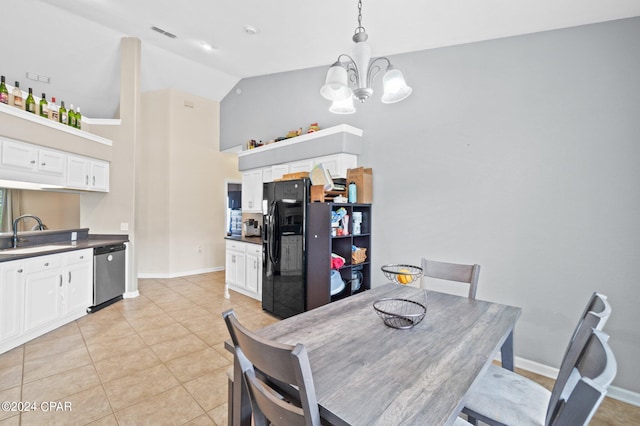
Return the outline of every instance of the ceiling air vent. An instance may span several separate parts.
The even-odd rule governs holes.
[[[164,30],[158,27],[154,26],[152,26],[151,29],[161,34],[170,38],[175,39],[177,36],[174,34]]]

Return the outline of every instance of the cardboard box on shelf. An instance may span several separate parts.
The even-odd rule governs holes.
[[[347,180],[346,178],[347,185],[352,182],[356,183],[357,193],[357,203],[363,203],[367,204],[372,203],[372,193],[373,195],[372,186],[372,168],[357,167],[359,168],[347,169]]]

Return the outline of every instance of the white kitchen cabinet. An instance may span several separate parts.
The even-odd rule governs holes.
[[[66,186],[73,189],[78,189],[105,192],[109,192],[109,163],[104,161],[97,160],[76,156],[68,156],[67,167],[67,177]]]
[[[66,155],[61,152],[17,141],[6,139],[2,141],[2,153],[0,163],[0,177],[7,179],[14,179],[45,184],[59,185],[61,186],[65,184]]]
[[[262,266],[262,245],[238,241],[226,240],[226,262],[225,281],[228,288],[258,300],[261,300]]]
[[[70,252],[65,254],[65,268],[63,274],[64,285],[63,298],[63,314],[67,314],[75,312],[81,312],[91,306],[93,301],[93,289],[92,285],[93,275],[93,253],[92,249],[86,249]]]
[[[87,314],[87,309],[93,302],[93,249],[78,250],[0,263],[0,310],[0,354]]]
[[[262,179],[263,183],[273,182],[273,171],[271,166],[263,169],[262,170]]]
[[[46,185],[54,185],[65,188],[104,192],[109,192],[109,162],[76,155],[5,138],[0,141],[1,145],[0,156],[0,179],[35,183]]]
[[[23,262],[19,261],[13,261],[0,263],[0,342],[17,337],[22,334],[23,330],[24,310],[24,299],[25,275]]]
[[[258,169],[242,173],[242,199],[241,203],[243,212],[262,212],[262,188],[263,182],[262,173],[262,169]]]
[[[271,166],[271,169],[272,177],[271,181],[275,180],[280,179],[284,176],[282,175],[289,173],[289,165],[287,164],[278,164],[280,165],[275,165]]]
[[[262,246],[255,244],[246,244],[246,262],[245,287],[247,291],[253,294],[261,295],[262,269]]]
[[[239,242],[227,242],[226,247],[226,251],[225,280],[228,285],[235,287],[244,287],[245,279],[245,260],[246,258],[244,244]]]
[[[307,160],[298,161],[290,163],[289,164],[289,173],[308,172],[310,172],[314,165],[312,158]]]
[[[25,289],[25,307],[24,311],[25,319],[24,331],[28,332],[31,330],[55,321],[61,313],[63,280],[62,275],[62,257],[59,255],[51,255],[49,256],[41,256],[31,259],[25,261],[25,270],[26,274]]]
[[[313,160],[313,165],[322,164],[325,170],[328,170],[332,178],[346,178],[347,169],[356,168],[357,166],[357,156],[352,154],[346,154],[343,153],[315,158]]]

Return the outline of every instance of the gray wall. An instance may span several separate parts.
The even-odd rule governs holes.
[[[393,60],[415,92],[401,104],[381,104],[381,80],[376,81],[374,96],[353,115],[340,116],[327,113],[328,103],[318,95],[327,68],[317,68],[241,80],[221,103],[221,150],[244,143],[250,139],[269,139],[317,121],[324,128],[344,122],[364,130],[362,164],[374,169],[373,271],[386,263],[419,263],[421,257],[482,265],[478,297],[524,308],[516,330],[516,356],[557,368],[572,330],[590,294],[596,289],[608,295],[615,311],[606,328],[620,364],[615,386],[640,393],[640,351],[638,269],[640,262],[640,64],[640,17],[619,21],[394,56]],[[380,272],[373,281],[384,282]],[[375,37],[371,38],[375,55]]]

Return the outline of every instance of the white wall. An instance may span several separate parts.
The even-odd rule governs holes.
[[[557,368],[572,330],[590,294],[596,290],[608,294],[614,312],[606,328],[620,367],[614,385],[640,393],[640,344],[637,266],[640,260],[640,168],[637,163],[640,158],[640,48],[640,17],[619,21],[400,55],[391,58],[415,91],[402,104],[382,105],[380,76],[374,86],[375,94],[351,116],[337,116],[326,112],[329,105],[318,93],[326,72],[326,67],[245,79],[221,103],[221,146],[226,149],[249,139],[268,139],[285,134],[287,130],[318,122],[322,128],[345,122],[363,129],[364,151],[359,163],[374,169],[373,272],[386,263],[419,263],[421,256],[439,260],[482,264],[478,298],[519,306],[524,309],[515,332],[515,355]],[[373,283],[383,283],[382,272],[373,275]]]

